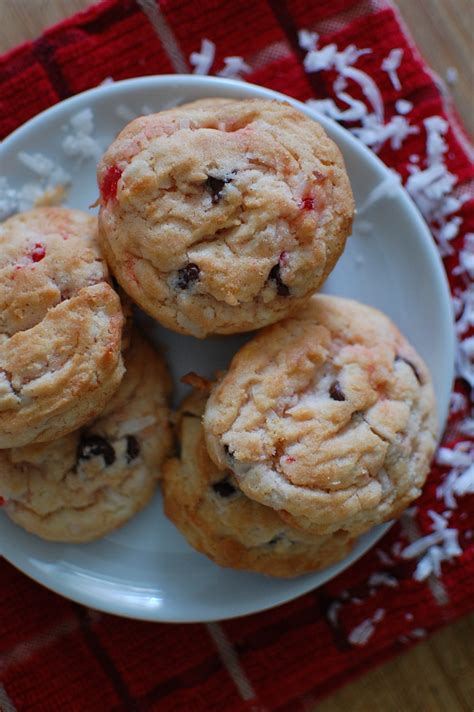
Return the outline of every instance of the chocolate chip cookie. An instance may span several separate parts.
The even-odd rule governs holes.
[[[389,319],[379,311],[347,299],[317,295],[298,314],[263,330],[242,348],[234,358],[227,373],[213,391],[207,403],[204,420],[209,454],[218,467],[232,470],[243,492],[249,497],[277,511],[286,522],[319,534],[327,534],[342,528],[358,534],[381,522],[395,517],[419,495],[426,478],[436,442],[436,417],[434,395],[429,373],[421,358]]]
[[[125,355],[126,373],[118,390],[95,421],[53,442],[0,451],[0,493],[4,509],[11,519],[27,530],[45,539],[66,542],[83,542],[95,539],[123,524],[147,503],[155,491],[162,461],[167,454],[171,443],[167,398],[170,391],[170,380],[163,358],[135,331]]]
[[[283,522],[275,511],[249,498],[241,490],[231,469],[217,467],[210,459],[206,448],[201,419],[206,397],[195,394],[186,400],[181,409],[179,426],[180,456],[168,460],[164,466],[162,482],[165,512],[192,546],[222,566],[248,570],[281,577],[291,577],[326,567],[347,555],[353,546],[354,537],[342,529],[327,536],[318,536],[297,529]]]
[[[126,292],[148,313],[170,329],[202,338],[211,333],[229,334],[254,329],[279,320],[302,305],[327,277],[343,250],[353,220],[354,202],[341,153],[319,124],[287,104],[274,101],[208,99],[133,120],[113,142],[98,165],[98,181],[100,189],[100,231],[103,248],[111,269]]]
[[[122,331],[124,319],[120,299],[109,283],[109,273],[97,242],[97,219],[77,210],[65,208],[38,208],[26,213],[15,215],[0,226],[0,448],[18,447],[30,443],[53,440],[79,427],[99,413],[118,388],[124,372],[122,357]]]

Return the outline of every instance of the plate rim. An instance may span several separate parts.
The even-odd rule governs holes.
[[[35,126],[49,120],[52,115],[87,107],[87,102],[90,97],[109,95],[112,101],[114,93],[121,94],[129,88],[152,87],[156,90],[162,85],[169,85],[178,94],[181,85],[190,83],[210,93],[213,86],[220,86],[240,93],[247,88],[252,95],[285,101],[329,129],[337,144],[339,137],[348,142],[361,159],[372,166],[381,177],[385,177],[390,169],[382,160],[341,125],[300,101],[275,90],[247,82],[210,76],[179,74],[165,74],[130,78],[91,88],[57,103],[31,118],[6,137],[2,143],[2,148],[8,149],[12,143],[19,141]],[[226,620],[261,612],[291,601],[323,585],[353,564],[374,547],[395,522],[391,521],[380,524],[367,532],[364,536],[373,535],[370,542],[359,552],[353,551],[341,561],[326,569],[295,578],[294,582],[301,581],[301,586],[295,585],[296,591],[290,595],[275,595],[272,601],[247,610],[230,613],[218,618],[212,618],[205,614],[181,615],[160,615],[160,608],[148,609],[142,605],[126,603],[120,604],[108,598],[101,600],[99,596],[81,589],[77,590],[61,581],[61,573],[53,575],[34,567],[26,552],[22,561],[5,553],[0,541],[0,554],[17,569],[39,584],[68,599],[103,612],[137,620],[144,620],[152,622],[193,623]],[[451,329],[444,328],[450,341],[444,344],[444,350],[451,365],[450,372],[443,383],[445,400],[443,408],[438,404],[438,418],[440,425],[440,438],[447,421],[449,398],[454,377],[455,339],[454,321],[451,305],[449,282],[431,232],[418,209],[401,183],[397,190],[397,198],[402,200],[417,233],[422,235],[421,239],[437,277],[438,288],[444,292],[442,301],[443,313],[439,315],[439,321],[446,327],[450,325]],[[316,584],[309,580],[315,575],[324,577]],[[325,571],[329,572],[328,577],[324,576]]]

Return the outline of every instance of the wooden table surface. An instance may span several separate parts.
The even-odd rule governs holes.
[[[343,688],[312,708],[318,712],[419,712],[474,712],[474,614],[440,630],[429,639]],[[472,60],[474,39],[474,0],[398,0],[397,4],[404,19],[422,52],[433,68],[445,79],[448,67],[454,67],[458,73],[458,80],[451,89],[457,107],[470,134],[474,136],[474,64]],[[35,38],[42,29],[92,4],[90,0],[0,0],[0,53],[27,39]]]

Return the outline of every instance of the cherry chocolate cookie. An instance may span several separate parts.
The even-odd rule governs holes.
[[[289,524],[319,534],[328,534],[342,528],[358,535],[377,524],[397,516],[419,495],[426,478],[436,442],[436,416],[434,395],[429,373],[421,358],[388,318],[379,311],[347,299],[317,295],[298,314],[263,330],[242,348],[233,359],[229,369],[210,395],[204,417],[207,445],[211,457],[218,467],[232,470],[242,491],[249,497],[275,510]]]
[[[122,357],[122,333],[124,318],[119,297],[110,284],[108,269],[99,249],[96,218],[76,210],[55,207],[35,209],[12,217],[0,226],[0,449],[57,439],[98,415],[119,386],[124,372]]]
[[[100,237],[107,260],[122,288],[148,313],[170,329],[202,338],[211,333],[229,334],[258,328],[281,319],[302,305],[326,279],[341,254],[350,230],[355,206],[341,153],[319,124],[287,104],[274,101],[206,99],[134,120],[121,132],[108,149],[97,167],[100,192]]]
[[[275,511],[249,498],[241,491],[233,473],[227,468],[221,469],[210,460],[206,447],[201,418],[205,404],[205,396],[194,394],[183,403],[179,418],[180,456],[167,461],[163,469],[162,484],[165,512],[193,547],[222,566],[248,570],[280,577],[291,577],[326,567],[345,557],[353,547],[354,539],[348,532],[341,530],[325,536],[319,536],[299,530],[283,522]]]
[[[135,331],[131,338],[131,344],[125,355],[126,373],[118,390],[95,421],[53,442],[0,451],[0,494],[4,509],[11,519],[28,531],[48,540],[67,542],[84,542],[96,539],[123,524],[147,503],[155,491],[162,463],[171,445],[171,433],[167,400],[171,386],[169,377],[163,358]]]

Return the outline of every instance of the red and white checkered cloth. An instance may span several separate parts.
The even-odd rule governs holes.
[[[419,582],[412,577],[417,561],[404,559],[399,553],[416,534],[429,534],[433,523],[427,511],[443,512],[447,507],[435,490],[451,471],[447,465],[435,465],[413,518],[395,525],[377,547],[327,585],[275,610],[228,622],[208,625],[165,625],[130,621],[90,611],[41,588],[5,562],[0,562],[0,708],[5,712],[16,710],[52,711],[167,710],[219,711],[256,710],[301,710],[342,683],[408,647],[424,635],[473,609],[474,546],[472,537],[474,498],[471,493],[458,498],[448,524],[459,531],[460,556],[442,564],[441,574]],[[427,68],[393,7],[383,0],[199,0],[107,0],[45,32],[37,41],[22,45],[0,59],[0,139],[50,105],[112,77],[116,80],[143,75],[191,71],[189,53],[199,51],[204,37],[217,46],[212,71],[222,69],[225,57],[239,55],[252,68],[245,78],[302,99],[333,97],[334,71],[306,72],[303,65],[304,52],[298,45],[298,30],[305,28],[319,33],[319,47],[334,42],[340,51],[351,44],[373,50],[358,59],[356,66],[372,76],[383,94],[386,121],[394,114],[395,100],[402,98],[414,103],[409,119],[420,131],[407,137],[398,151],[387,140],[378,155],[406,180],[410,154],[426,159],[426,134],[423,120],[433,115],[448,119],[446,166],[456,178],[456,193],[464,197],[456,214],[461,220],[444,261],[460,319],[458,332],[465,341],[464,359],[474,350],[472,311],[468,315],[469,268],[458,269],[461,252],[469,249],[465,235],[474,232],[473,170],[469,145],[440,80]],[[456,380],[457,393],[443,445],[463,454],[472,440],[472,421],[467,421],[470,388],[464,379]],[[404,49],[398,73],[403,89],[397,91],[381,64],[392,48]],[[355,84],[350,90],[357,99],[365,99]]]

